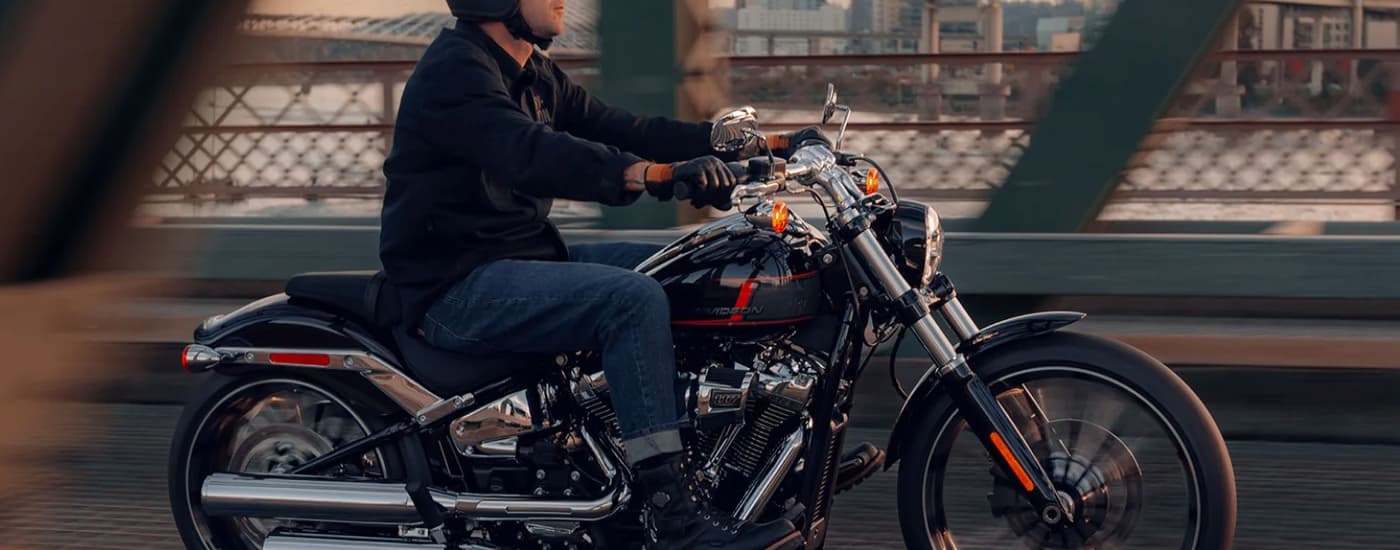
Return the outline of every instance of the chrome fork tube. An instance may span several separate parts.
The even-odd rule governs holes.
[[[971,339],[978,333],[979,329],[975,322],[960,302],[955,293],[945,300],[938,310],[956,334],[961,342],[965,342]]]
[[[868,230],[859,234],[852,240],[852,244],[885,292],[893,299],[903,295],[912,289],[899,273],[874,236]],[[931,315],[925,315],[910,326],[920,342],[940,367],[948,365],[958,359],[958,354],[955,346],[941,330]]]
[[[930,369],[923,375],[957,380],[950,395],[987,449],[1009,474],[1014,472],[1022,483],[1031,504],[1040,512],[1060,519],[1053,523],[1073,518],[1059,501],[1054,487],[1031,449],[1015,425],[989,389],[971,370],[954,345],[939,328],[931,313],[927,312],[910,327],[937,363],[937,368]],[[911,289],[868,229],[855,237],[852,242],[883,289],[892,299],[903,296]],[[951,306],[944,304],[943,315],[951,315],[950,322],[959,333],[975,331],[970,318],[954,298],[950,297]]]

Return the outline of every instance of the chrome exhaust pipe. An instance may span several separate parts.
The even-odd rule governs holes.
[[[219,473],[208,476],[202,485],[201,498],[204,512],[211,516],[241,516],[292,520],[385,525],[409,525],[421,523],[421,518],[408,495],[405,484],[362,481],[340,481],[292,477],[252,476]],[[432,498],[450,514],[454,512],[479,521],[571,520],[578,521],[596,521],[610,516],[630,495],[628,490],[617,481],[602,497],[590,500],[554,500],[522,495],[494,495],[450,492],[437,489],[431,491]]]
[[[263,550],[410,550],[445,549],[444,545],[425,540],[421,541],[310,534],[288,533],[290,534],[275,533],[264,540]],[[478,544],[465,543],[455,547],[464,550],[493,550],[497,547]]]
[[[211,516],[240,516],[275,518],[304,521],[327,521],[353,523],[395,525],[421,523],[421,518],[407,492],[405,483],[395,483],[336,481],[303,478],[246,476],[230,474],[212,474],[204,481],[201,492],[204,512]]]

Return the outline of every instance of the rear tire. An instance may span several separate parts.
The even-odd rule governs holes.
[[[209,518],[202,513],[199,500],[203,479],[212,473],[246,471],[265,473],[272,470],[263,467],[245,468],[239,466],[267,462],[258,458],[290,456],[293,465],[324,453],[332,444],[331,437],[287,422],[288,428],[270,427],[260,447],[255,440],[239,449],[230,449],[230,431],[241,429],[236,419],[226,416],[261,392],[279,391],[308,396],[324,404],[324,409],[341,408],[352,422],[347,432],[333,435],[336,439],[354,440],[387,426],[391,412],[384,400],[359,389],[356,384],[333,376],[311,376],[295,372],[263,371],[241,376],[212,373],[209,378],[186,404],[173,435],[168,466],[168,484],[171,508],[175,523],[186,548],[213,550],[245,550],[261,548],[261,541],[250,541],[249,531],[262,523],[241,518]],[[402,463],[395,446],[381,446],[364,458],[371,465],[377,461],[379,466],[365,468],[365,476],[402,480]],[[316,416],[316,427],[325,425],[321,416]],[[267,442],[278,450],[272,455]]]
[[[1159,421],[1165,420],[1167,440],[1175,440],[1178,454],[1184,451],[1191,461],[1182,461],[1182,469],[1194,483],[1195,505],[1195,524],[1180,537],[1182,549],[1225,550],[1232,546],[1236,515],[1235,486],[1232,465],[1224,442],[1208,410],[1181,379],[1154,358],[1123,344],[1091,335],[1063,332],[1010,343],[969,359],[970,365],[999,398],[1025,386],[1016,382],[1038,376],[1051,380],[1072,375],[1120,389],[1145,401],[1143,410],[1156,412]],[[902,453],[898,492],[898,510],[906,547],[927,550],[974,546],[960,539],[956,529],[947,529],[948,517],[931,502],[930,493],[944,491],[944,476],[929,470],[948,467],[961,422],[950,399],[937,399],[922,411],[909,411],[917,422]],[[987,511],[984,533],[1000,528],[1019,537],[1027,536],[1008,527],[1007,516],[997,517]],[[1016,538],[1030,547],[1065,547],[1064,543],[1045,543]],[[1128,538],[1126,548],[1145,547]],[[931,500],[943,504],[942,495]],[[1155,547],[1177,547],[1173,544],[1163,544]]]

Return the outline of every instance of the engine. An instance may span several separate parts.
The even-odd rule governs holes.
[[[686,409],[696,429],[691,449],[704,474],[703,486],[715,503],[723,507],[734,507],[773,458],[778,455],[785,439],[800,427],[813,389],[824,368],[818,361],[778,344],[760,344],[731,354],[726,364],[717,360],[697,361],[692,356],[682,363],[681,380]],[[591,418],[607,426],[613,437],[618,436],[615,412],[608,397],[605,377],[599,372],[584,379],[576,396]]]

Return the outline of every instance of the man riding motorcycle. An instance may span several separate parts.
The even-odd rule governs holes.
[[[547,217],[554,198],[622,205],[636,201],[643,192],[662,200],[672,199],[677,182],[689,185],[693,205],[727,208],[735,178],[709,144],[710,125],[639,116],[608,106],[588,94],[541,52],[563,29],[564,0],[447,0],[458,24],[443,31],[426,50],[402,95],[391,152],[384,167],[388,182],[382,216],[380,255],[386,275],[404,302],[404,320],[432,345],[465,353],[554,353],[585,349],[599,350],[614,397],[625,450],[644,503],[649,546],[664,544],[686,548],[768,548],[797,538],[792,523],[744,524],[712,511],[694,489],[694,467],[686,461],[680,431],[686,423],[675,393],[676,370],[667,297],[656,280],[632,270],[659,247],[627,243],[567,247]],[[786,156],[789,143],[823,138],[814,127],[769,140],[775,153]]]

